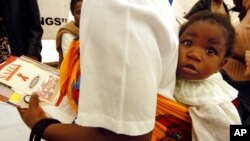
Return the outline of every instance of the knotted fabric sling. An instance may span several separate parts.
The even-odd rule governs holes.
[[[158,141],[161,139],[165,137],[172,137],[182,141],[191,141],[191,119],[188,112],[188,108],[174,101],[168,99],[162,96],[158,95],[157,100],[157,107],[156,118],[155,127],[153,131],[153,135],[151,141]]]

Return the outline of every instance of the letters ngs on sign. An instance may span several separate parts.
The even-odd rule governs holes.
[[[54,25],[59,26],[63,24],[66,24],[67,23],[67,19],[65,18],[53,17],[55,18],[51,17],[41,17],[41,24],[44,25]]]

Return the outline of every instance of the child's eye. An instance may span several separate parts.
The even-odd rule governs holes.
[[[213,48],[209,48],[205,51],[210,55],[216,55],[217,54],[217,50]]]
[[[192,45],[192,41],[190,40],[184,40],[183,43],[185,46],[191,46]]]

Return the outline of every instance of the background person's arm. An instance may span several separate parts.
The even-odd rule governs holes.
[[[29,43],[28,52],[28,56],[35,59],[37,56],[37,60],[41,61],[41,55],[40,55],[42,47],[42,41],[41,43],[43,32],[43,31],[40,20],[40,14],[39,7],[37,1],[38,0],[29,0],[27,3],[27,13],[25,14],[28,14],[27,19],[29,21],[25,22],[29,25],[26,26],[29,34],[28,33],[29,37],[28,36]]]

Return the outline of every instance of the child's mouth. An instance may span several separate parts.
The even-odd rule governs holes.
[[[181,70],[185,73],[188,74],[193,75],[198,73],[198,72],[194,65],[188,64],[189,65],[182,66]]]

